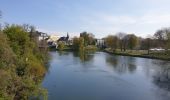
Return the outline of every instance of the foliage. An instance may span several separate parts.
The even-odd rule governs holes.
[[[117,33],[117,36],[119,40],[119,44],[118,44],[121,50],[122,52],[123,50],[124,45],[125,47],[126,42],[124,40],[125,35],[126,37],[126,33],[122,32],[118,32],[120,33]]]
[[[46,71],[45,67],[44,66],[46,60],[47,62],[47,51],[42,50],[38,48],[37,37],[35,37],[39,35],[30,35],[32,31],[27,30],[26,31],[24,26],[16,25],[7,25],[3,30],[2,29],[3,33],[0,33],[0,81],[0,99],[15,100],[24,100],[29,99],[29,97],[36,95],[45,95],[43,94],[47,92],[46,91],[40,87],[39,83],[40,83]],[[35,34],[37,33],[33,33],[31,34]]]
[[[73,49],[77,51],[79,50],[79,38],[78,37],[74,37],[73,40]]]
[[[15,55],[12,50],[8,44],[7,38],[4,34],[0,33],[0,68],[5,68],[3,67],[9,66],[14,63],[16,59]]]
[[[59,42],[58,45],[58,47],[57,47],[60,51],[64,50],[65,44],[63,42]]]
[[[84,46],[92,45],[96,44],[95,43],[94,35],[92,33],[82,32],[81,34],[80,32],[80,37],[84,39]]]
[[[83,51],[84,49],[84,38],[82,37],[79,38],[75,37],[73,39],[73,49],[77,51]]]
[[[79,40],[79,51],[84,51],[84,41],[85,43],[84,38],[80,37]]]
[[[117,36],[110,35],[105,38],[106,45],[110,48],[115,51],[117,48],[118,44],[118,40]]]
[[[96,51],[97,49],[98,48],[94,45],[90,45],[84,48],[86,49],[84,50],[89,51]]]
[[[137,43],[137,37],[133,34],[129,34],[128,36],[127,34],[128,40],[128,48],[132,49],[131,50],[135,47],[136,47]]]

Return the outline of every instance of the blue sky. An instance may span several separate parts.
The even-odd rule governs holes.
[[[79,33],[85,31],[93,33],[97,38],[100,38],[108,35],[109,34],[114,34],[117,32],[135,33],[136,35],[145,37],[146,36],[151,35],[158,29],[165,27],[170,27],[170,0],[0,0],[0,9],[3,15],[2,21],[9,23],[22,24],[27,23],[35,26],[38,30],[49,33],[49,34],[66,35],[67,32],[69,32],[71,36],[79,35]]]

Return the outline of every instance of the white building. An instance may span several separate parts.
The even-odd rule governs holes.
[[[60,37],[57,35],[50,35],[49,40],[48,38],[48,42],[57,42]]]

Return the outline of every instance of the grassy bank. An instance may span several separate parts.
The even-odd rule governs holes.
[[[160,52],[156,51],[150,51],[149,55],[147,50],[130,50],[122,51],[118,49],[115,51],[113,51],[109,49],[105,49],[104,52],[106,52],[112,54],[126,56],[139,57],[146,58],[155,59],[166,60],[170,61],[170,53],[169,53],[166,51],[158,51]]]
[[[57,49],[55,48],[49,50],[65,51],[78,51],[71,45],[65,45],[61,48],[62,47],[58,47]],[[100,50],[94,45],[89,45],[85,47],[80,48],[83,50],[88,51],[95,51]]]

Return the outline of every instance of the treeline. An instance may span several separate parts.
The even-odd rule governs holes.
[[[105,41],[105,44],[107,48],[111,48],[112,51],[116,51],[118,49],[122,50],[120,51],[133,50],[148,50],[148,54],[151,48],[160,48],[164,50],[168,51],[169,48],[170,50],[170,28],[163,28],[161,29],[157,31],[156,31],[154,35],[146,38],[138,37],[134,34],[127,34],[123,32],[120,32],[115,35],[110,35],[102,39],[106,40]]]
[[[47,51],[47,49],[41,48],[38,47],[40,41],[38,39],[39,34],[37,32],[33,26],[25,25],[6,25],[0,32],[0,99],[7,100],[26,100],[32,97],[37,96],[45,96],[46,91],[40,87],[40,83],[42,79],[45,74],[46,70],[45,66],[44,66],[47,61],[48,56]]]
[[[96,44],[96,40],[93,34],[91,33],[86,32],[82,32],[82,34],[81,32],[79,37],[74,37],[73,40],[73,49],[76,51],[82,51],[86,49],[94,49],[92,50],[96,49],[94,45]]]

